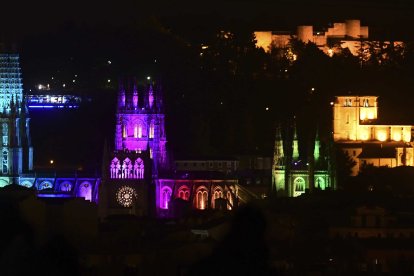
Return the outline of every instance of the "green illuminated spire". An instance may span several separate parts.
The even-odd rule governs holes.
[[[297,133],[296,120],[294,123],[294,130],[293,147],[293,156],[292,154],[293,161],[295,161],[299,159],[299,151],[298,142]]]
[[[283,164],[284,153],[283,148],[283,142],[281,132],[281,127],[279,123],[276,128],[275,142],[274,149],[274,165],[277,166],[282,166]]]
[[[314,153],[314,157],[315,163],[318,163],[319,162],[320,154],[320,146],[319,133],[317,129],[316,134],[315,142]]]

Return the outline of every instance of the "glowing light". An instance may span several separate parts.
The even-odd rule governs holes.
[[[64,89],[66,86],[66,84],[61,85],[63,86]]]
[[[136,191],[132,188],[128,186],[123,186],[118,190],[116,194],[117,202],[124,207],[131,207],[133,204],[137,196],[137,195]]]
[[[368,119],[374,119],[374,112],[372,111],[368,111],[368,117],[367,115]]]
[[[109,60],[107,61],[110,66],[111,62],[111,61]]]
[[[330,102],[330,105],[333,106],[334,104],[334,102]]]
[[[362,109],[361,108],[360,119],[361,120],[365,120],[366,118],[366,111]]]
[[[49,162],[50,164],[54,164],[54,160],[50,160]]]
[[[150,80],[152,78],[149,76],[147,76],[147,80]]]
[[[315,88],[313,87],[312,86],[311,91],[315,91]]]
[[[266,107],[265,110],[268,111],[269,109],[269,107]]]
[[[387,135],[385,131],[381,130],[377,132],[377,139],[380,141],[385,141],[387,139]]]
[[[397,132],[395,133],[393,133],[393,140],[396,141],[401,141],[401,133]]]
[[[75,79],[73,79],[72,82],[75,83]]]
[[[109,79],[106,81],[109,83],[112,81]]]
[[[328,54],[331,58],[332,57],[334,53],[333,49],[328,49]]]

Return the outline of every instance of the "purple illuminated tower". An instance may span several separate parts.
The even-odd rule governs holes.
[[[153,175],[157,175],[159,171],[168,169],[167,153],[166,149],[165,118],[160,87],[156,86],[152,83],[147,84],[139,90],[135,80],[127,82],[121,82],[119,90],[118,103],[116,118],[115,151],[122,151],[139,152],[147,151],[150,157],[153,161]]]
[[[113,214],[122,214],[149,215],[154,213],[155,203],[155,184],[161,172],[169,170],[166,146],[166,138],[164,124],[165,117],[163,109],[161,90],[159,86],[149,82],[144,85],[138,84],[136,80],[120,81],[116,116],[115,139],[114,152],[103,159],[110,162],[105,164],[101,187],[99,191],[100,195],[100,207],[102,216]]]

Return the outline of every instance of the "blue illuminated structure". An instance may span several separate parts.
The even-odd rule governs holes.
[[[80,101],[80,97],[68,95],[63,96],[49,95],[40,95],[24,97],[22,84],[21,71],[19,63],[19,54],[0,54],[0,133],[3,139],[0,139],[1,147],[0,157],[1,161],[0,176],[0,187],[15,184],[36,190],[37,196],[45,198],[63,198],[80,197],[90,201],[97,202],[98,198],[98,189],[101,178],[93,177],[78,177],[78,175],[62,177],[56,177],[56,175],[41,175],[33,171],[33,149],[31,142],[29,127],[30,120],[28,110],[28,105],[32,104],[38,108],[54,108],[62,106],[71,108],[77,108]]]
[[[62,108],[77,109],[82,101],[81,97],[73,95],[51,95],[45,94],[43,95],[26,95],[26,101],[29,109],[53,109],[57,108],[61,109]]]
[[[23,89],[18,54],[0,54],[0,133],[2,137],[0,141],[1,145],[1,150],[0,187],[18,182],[18,176],[23,173],[27,173],[33,171],[33,148],[31,144],[29,125],[30,121],[27,108],[23,98]]]

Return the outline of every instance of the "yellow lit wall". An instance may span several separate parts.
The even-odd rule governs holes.
[[[389,128],[385,126],[386,127],[375,127],[375,139],[382,142],[387,141],[389,136],[388,130]]]
[[[264,49],[267,53],[268,52],[270,51],[270,47],[272,43],[272,32],[270,31],[256,31],[258,32],[254,32],[256,39],[256,46],[260,48],[260,47]]]

